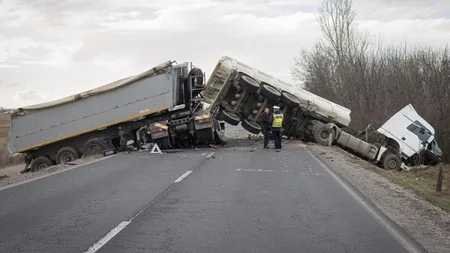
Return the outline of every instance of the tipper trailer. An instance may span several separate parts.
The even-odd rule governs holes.
[[[241,123],[242,127],[253,134],[257,134],[261,131],[260,116],[264,108],[278,105],[285,116],[283,123],[283,135],[292,138],[298,138],[319,143],[325,145],[337,144],[377,163],[385,169],[399,169],[402,165],[413,166],[420,164],[434,164],[441,159],[442,153],[437,144],[433,127],[421,117],[417,113],[410,104],[396,114],[377,131],[379,137],[377,142],[372,144],[359,139],[344,131],[350,124],[350,109],[344,107],[309,92],[297,86],[284,82],[234,59],[226,56],[219,60],[209,78],[205,88],[201,93],[207,103],[211,104],[211,112],[231,125],[237,125]]]
[[[158,144],[160,148],[165,149],[178,146],[186,146],[198,144],[210,144],[223,140],[218,127],[217,120],[210,116],[209,111],[203,110],[202,97],[198,94],[203,90],[205,77],[201,69],[193,67],[190,63],[177,64],[167,61],[141,74],[122,79],[95,89],[50,102],[16,109],[9,112],[11,120],[10,132],[8,137],[7,148],[10,153],[26,153],[26,164],[34,171],[55,164],[67,162],[79,158],[82,154],[95,150],[118,150],[121,146],[121,139],[132,140],[138,145],[148,140]]]

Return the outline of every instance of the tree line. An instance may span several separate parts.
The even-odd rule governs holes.
[[[410,46],[406,43],[401,45],[385,45],[380,41],[374,39],[368,32],[359,30],[355,21],[356,14],[351,0],[324,0],[319,7],[318,21],[323,34],[310,51],[302,50],[300,56],[296,57],[292,70],[293,77],[303,83],[303,88],[318,95],[351,109],[352,122],[351,127],[355,129],[364,128],[369,124],[377,128],[396,112],[411,102],[418,113],[434,127],[439,144],[444,153],[446,162],[450,162],[450,120],[446,117],[450,115],[450,57],[448,48],[439,48]]]

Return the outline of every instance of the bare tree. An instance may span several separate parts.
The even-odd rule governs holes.
[[[293,78],[303,82],[304,88],[314,93],[351,109],[352,113],[352,127],[357,128],[365,127],[369,123],[377,127],[404,106],[410,103],[418,110],[420,114],[436,128],[436,135],[446,156],[446,160],[450,162],[450,122],[447,117],[450,113],[450,56],[447,48],[441,49],[410,47],[406,44],[395,46],[385,46],[379,41],[373,40],[368,33],[358,30],[355,20],[356,14],[353,8],[351,0],[324,0],[320,6],[317,18],[324,36],[318,41],[310,51],[302,50],[300,56],[296,58],[292,71]]]

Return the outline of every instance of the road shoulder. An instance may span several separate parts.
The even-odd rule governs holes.
[[[337,147],[328,147],[313,145],[308,147],[311,151],[332,169],[344,178],[360,191],[364,196],[370,200],[386,215],[426,248],[431,253],[449,252],[450,246],[450,214],[417,196],[410,191],[391,182],[387,179],[348,160],[349,156],[341,152],[337,151]]]

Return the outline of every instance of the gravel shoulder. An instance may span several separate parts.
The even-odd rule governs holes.
[[[446,253],[450,252],[450,214],[442,209],[417,196],[409,190],[393,183],[384,177],[373,172],[352,161],[354,156],[345,152],[336,147],[328,147],[316,145],[310,145],[310,149],[330,167],[348,181],[377,206],[388,217],[419,242],[431,253]],[[366,162],[361,160],[357,162]]]
[[[74,166],[78,166],[98,160],[102,159],[104,155],[91,155],[93,156],[88,156],[74,161],[70,164],[63,164],[52,166],[42,170],[36,172],[32,172],[20,173],[18,172],[13,174],[6,177],[0,178],[0,188],[19,183],[36,178],[40,177],[57,172],[67,170],[73,168]],[[23,169],[25,165],[24,164],[20,164],[9,167],[10,168],[17,170],[17,168]],[[3,168],[4,170],[9,169],[7,168]]]

